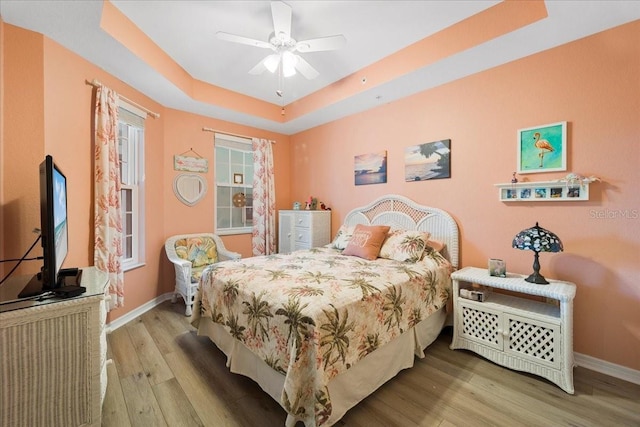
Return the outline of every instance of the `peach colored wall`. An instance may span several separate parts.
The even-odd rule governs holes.
[[[4,35],[4,22],[1,15],[0,17],[0,107],[4,104]],[[5,202],[3,185],[0,184],[0,259],[5,259],[4,240],[5,242],[4,219],[4,208]],[[4,170],[3,158],[4,146],[4,122],[3,115],[0,110],[0,182],[4,181],[3,180],[2,174]],[[4,277],[7,270],[5,263],[0,263],[0,277]]]
[[[161,106],[100,69],[39,34],[3,23],[5,35],[3,50],[4,97],[2,107],[3,120],[6,124],[3,134],[3,157],[2,186],[5,196],[2,204],[4,229],[6,238],[2,243],[7,256],[21,255],[33,239],[30,229],[39,226],[38,183],[38,165],[46,154],[51,154],[68,179],[68,213],[70,221],[69,252],[64,266],[84,266],[93,264],[92,239],[92,133],[94,90],[85,80],[97,79],[125,96],[162,114]],[[126,306],[109,313],[112,320],[162,294],[161,279],[159,272],[162,245],[164,240],[162,212],[153,211],[154,206],[162,206],[165,197],[163,159],[162,143],[164,130],[161,119],[147,119],[145,134],[146,138],[145,159],[147,166],[146,207],[148,214],[146,218],[146,266],[125,273]],[[23,269],[23,273],[34,273],[39,267],[38,263],[32,263]],[[39,247],[35,254],[42,253]]]
[[[257,137],[277,141],[273,146],[276,194],[276,205],[280,208],[286,208],[290,199],[289,188],[290,183],[289,174],[289,137],[284,135],[180,111],[166,108],[165,113],[166,126],[165,131],[164,156],[163,162],[165,166],[164,185],[167,196],[164,203],[165,218],[164,223],[165,238],[177,234],[204,232],[213,232],[215,228],[214,197],[215,192],[214,143],[214,132],[202,131],[203,127],[233,134]],[[207,181],[207,192],[203,200],[191,207],[180,202],[173,193],[173,181],[181,172],[173,170],[173,156],[187,152],[191,149],[209,161],[208,173],[202,175]],[[251,234],[221,236],[228,249],[241,253],[243,257],[252,256]],[[173,268],[167,260],[163,268],[165,275],[173,276]],[[168,285],[173,286],[172,280]],[[172,290],[167,287],[166,292]]]
[[[640,22],[636,22],[492,69],[372,110],[337,121],[292,136],[292,200],[302,200],[312,193],[333,208],[332,227],[334,234],[348,211],[386,193],[399,193],[421,203],[446,209],[454,216],[461,229],[461,265],[485,266],[489,257],[505,258],[509,271],[526,273],[532,270],[533,253],[511,249],[511,238],[522,229],[537,222],[560,235],[565,247],[564,254],[541,254],[542,275],[577,283],[574,331],[575,351],[634,369],[640,369],[640,287],[640,194],[638,190],[640,151],[640,48],[637,42],[640,36]],[[600,177],[604,182],[592,184],[590,202],[499,203],[494,183],[509,182],[516,167],[516,129],[559,121],[568,121],[568,171]],[[448,138],[452,140],[452,178],[420,182],[404,182],[404,149],[408,146]],[[353,174],[354,155],[388,150],[388,180],[386,184],[355,186]],[[531,181],[561,178],[565,173],[520,175]]]
[[[40,36],[3,23],[2,61],[2,114],[3,120],[1,149],[2,153],[1,175],[3,192],[2,209],[3,248],[6,258],[20,258],[32,244],[37,237],[31,230],[40,227],[39,202],[38,166],[44,156],[44,131],[42,127],[44,120],[43,41]],[[32,271],[36,263],[24,262],[15,274]],[[42,251],[38,243],[32,252],[31,256],[41,255]]]
[[[200,129],[205,126],[228,132],[275,139],[277,205],[280,210],[313,194],[333,208],[334,233],[347,211],[386,193],[401,193],[417,201],[446,209],[454,215],[462,232],[462,265],[485,265],[487,257],[503,257],[511,271],[526,272],[531,268],[531,254],[510,249],[510,240],[517,231],[537,221],[560,235],[566,245],[564,254],[542,254],[542,274],[578,283],[575,314],[575,348],[578,352],[640,370],[640,321],[637,313],[640,240],[638,218],[610,217],[617,212],[638,213],[640,198],[637,191],[640,129],[638,125],[640,56],[636,45],[640,24],[635,22],[378,108],[289,137],[164,108],[102,70],[35,33],[2,23],[2,148],[2,247],[6,256],[20,255],[32,240],[30,230],[39,223],[37,205],[37,166],[46,152],[54,156],[69,178],[72,245],[67,265],[89,265],[92,253],[88,239],[91,221],[90,153],[93,91],[83,80],[97,78],[127,97],[160,113],[161,119],[147,119],[145,158],[147,166],[146,234],[147,265],[125,274],[126,306],[109,314],[112,321],[171,289],[173,279],[161,248],[166,236],[184,231],[182,225],[213,226],[213,217],[206,210],[207,199],[193,208],[184,208],[172,193],[172,156],[192,148],[204,155],[212,152],[212,135]],[[604,182],[593,184],[590,202],[537,203],[514,205],[499,203],[494,183],[508,181],[515,166],[515,129],[563,120],[569,121],[569,170],[601,177]],[[444,138],[452,138],[452,179],[404,183],[404,147]],[[353,155],[388,149],[389,183],[355,187],[353,183]],[[248,236],[224,237],[229,247],[248,255]],[[563,174],[527,174],[530,180],[554,179]],[[213,170],[207,176],[212,198]],[[20,157],[21,163],[6,161]]]
[[[11,25],[1,24],[2,28],[3,87],[2,120],[8,124],[2,131],[2,228],[4,236],[1,244],[6,256],[19,257],[33,241],[32,228],[39,226],[38,165],[46,154],[51,154],[67,177],[70,250],[64,266],[83,266],[93,264],[92,228],[92,149],[94,88],[84,82],[95,78],[124,96],[160,114],[160,119],[147,118],[145,126],[145,197],[146,265],[125,273],[125,306],[108,314],[111,321],[172,290],[174,273],[166,258],[163,247],[165,238],[173,234],[214,229],[213,204],[213,133],[202,131],[202,127],[211,127],[226,132],[261,137],[277,141],[274,147],[277,207],[289,207],[289,136],[164,108],[134,89],[43,36]],[[207,177],[209,190],[204,201],[191,208],[179,202],[173,194],[173,180],[177,173],[173,168],[173,155],[182,153],[190,148],[210,159],[210,169]],[[251,235],[224,236],[226,246],[247,256],[251,255]],[[24,267],[19,273],[34,274],[39,267],[38,262]],[[42,254],[39,245],[32,254]],[[7,160],[21,158],[21,162]]]

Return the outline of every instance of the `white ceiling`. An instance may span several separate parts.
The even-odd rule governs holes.
[[[278,87],[277,76],[268,72],[258,76],[247,74],[270,50],[218,40],[214,33],[221,31],[267,41],[273,28],[269,1],[118,1],[111,2],[193,78],[278,105],[287,104],[311,94],[397,51],[498,3],[494,1],[417,1],[294,1],[286,1],[293,8],[292,37],[301,40],[343,33],[347,40],[346,47],[337,51],[301,54],[321,74],[315,80],[307,80],[299,74],[284,81],[284,101],[274,93]],[[286,134],[291,134],[431,88],[640,18],[640,1],[546,1],[548,17],[515,31],[454,55],[338,102],[284,123],[277,122],[194,100],[99,27],[103,1],[33,1],[1,0],[0,13],[5,22],[43,34],[167,107]]]

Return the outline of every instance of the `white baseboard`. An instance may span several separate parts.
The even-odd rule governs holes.
[[[636,384],[640,384],[640,371],[639,371],[579,353],[574,353],[574,356],[576,365],[616,378],[631,382]],[[130,321],[150,310],[163,302],[172,298],[173,292],[161,295],[139,307],[109,323],[106,327],[108,333],[124,325]]]
[[[586,355],[578,353],[574,353],[574,356],[576,365],[592,370],[597,372],[640,385],[640,371],[612,363]]]
[[[106,325],[106,332],[109,333],[118,328],[124,325],[139,316],[150,310],[163,302],[172,298],[173,292],[161,295],[150,301],[118,318],[111,322]]]

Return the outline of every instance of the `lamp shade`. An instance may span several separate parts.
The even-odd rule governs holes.
[[[299,59],[294,54],[289,51],[285,51],[282,55],[283,73],[284,77],[290,77],[296,74],[296,65]]]
[[[276,71],[279,65],[280,61],[280,55],[276,54],[273,54],[266,57],[263,63],[267,70],[273,73]]]
[[[537,222],[535,226],[521,231],[515,236],[512,243],[512,247],[522,250],[529,250],[534,251],[534,262],[533,266],[534,272],[524,280],[532,283],[541,284],[549,284],[539,272],[540,267],[539,262],[539,252],[563,252],[563,244],[557,235],[539,226]]]

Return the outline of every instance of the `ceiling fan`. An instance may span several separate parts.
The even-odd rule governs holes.
[[[291,28],[292,10],[290,6],[280,1],[272,1],[271,7],[274,31],[267,42],[224,32],[216,32],[218,39],[272,50],[273,52],[261,61],[248,72],[257,76],[267,70],[273,73],[280,67],[283,77],[293,76],[298,70],[306,79],[314,79],[319,75],[318,71],[297,53],[303,53],[334,50],[342,47],[346,42],[344,35],[336,35],[305,40],[297,41],[291,37]]]

